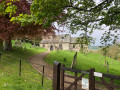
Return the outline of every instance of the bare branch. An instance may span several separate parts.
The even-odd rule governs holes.
[[[72,5],[74,4],[70,5],[64,7],[67,8],[71,8],[76,9],[80,11],[90,11],[88,12],[94,11],[94,10],[99,8],[102,7],[104,7],[101,9],[105,8],[106,4],[110,3],[115,0],[105,0],[96,6],[90,9],[81,8],[74,6]],[[71,1],[72,0],[70,0],[70,1]],[[86,5],[86,7],[87,7],[87,6]]]

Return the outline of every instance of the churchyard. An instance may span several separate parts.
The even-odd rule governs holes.
[[[42,74],[37,74],[35,73],[40,73],[34,69],[28,61],[27,61],[30,56],[35,56],[33,55],[39,54],[43,52],[46,52],[47,50],[43,48],[37,46],[33,46],[30,42],[21,42],[21,44],[20,45],[16,44],[15,40],[12,40],[13,50],[11,51],[6,51],[2,50],[1,52],[1,56],[0,73],[1,77],[0,77],[3,82],[4,83],[0,83],[1,89],[3,90],[7,89],[11,90],[16,89],[24,89],[29,90],[29,88],[31,88],[35,90],[39,89],[38,88],[42,90],[46,90],[46,87],[52,90],[52,84],[52,80],[47,79],[47,77],[44,78],[44,86],[43,88],[41,82],[42,78]],[[115,75],[120,75],[120,67],[119,69],[120,64],[119,60],[116,60],[109,57],[106,58],[108,63],[107,66],[104,66],[105,60],[105,56],[101,55],[100,53],[92,52],[88,52],[85,54],[79,51],[75,57],[76,52],[75,51],[63,50],[59,50],[57,51],[52,51],[47,55],[44,58],[45,63],[50,64],[50,66],[53,66],[53,62],[56,61],[60,62],[60,63],[65,65],[66,68],[71,68],[72,63],[73,65],[73,60],[75,60],[75,62],[73,68],[73,69],[82,70],[88,70],[91,68],[95,68],[95,71],[98,72],[110,74]],[[22,62],[21,75],[20,77],[19,75],[19,69],[20,58]],[[119,85],[120,81],[116,80],[114,81],[116,85]],[[67,71],[65,72],[71,75],[74,75],[74,73],[72,72]],[[85,78],[89,78],[86,74],[84,77]],[[106,79],[108,83],[109,81],[110,80],[105,78],[105,81]],[[45,71],[47,70],[46,68],[48,68],[46,65],[45,67]],[[96,80],[100,81],[99,77],[98,79],[97,77]],[[53,72],[53,68],[52,71],[46,71],[48,72]],[[47,73],[43,74],[45,75]],[[77,75],[82,75],[80,74],[79,74]],[[39,81],[40,79],[40,83]],[[50,82],[51,84],[49,84]],[[19,40],[18,41],[19,43]],[[8,81],[10,82],[7,82]]]
[[[85,85],[80,86],[83,81],[89,90],[120,90],[120,47],[119,49],[120,43],[120,31],[119,33],[120,25],[120,0],[63,0],[45,0],[0,0],[0,90],[66,90],[79,90]],[[102,47],[98,50],[93,51],[88,49],[88,46],[95,44]],[[102,85],[95,84],[100,82]],[[73,37],[74,33],[77,38]],[[66,34],[61,36],[58,34]],[[68,79],[68,77],[71,78],[73,79]],[[93,47],[94,49],[97,47]]]

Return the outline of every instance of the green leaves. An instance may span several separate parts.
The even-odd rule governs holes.
[[[11,0],[7,2],[7,0],[4,0],[0,2],[0,15],[9,14],[11,18],[12,13],[13,14],[17,12],[16,11],[17,7],[14,5],[12,5],[12,2],[18,1],[20,0]]]
[[[63,12],[63,8],[69,3],[68,0],[63,0],[65,1],[61,0],[34,0],[34,2],[31,6],[31,11],[34,15],[35,18],[36,16],[36,23],[40,24],[44,24],[43,25],[44,28],[48,27],[54,22],[58,20],[60,20],[60,16],[61,16]]]
[[[16,22],[21,24],[21,26],[25,26],[30,24],[34,22],[33,16],[32,15],[22,14],[18,14],[20,15],[16,17],[12,17],[10,21],[14,22],[15,23]]]
[[[98,25],[98,24],[101,25],[105,24],[106,26],[110,26],[110,29],[116,30],[114,29],[119,29],[120,27],[119,22],[120,24],[120,7],[118,4],[113,6],[114,0],[103,0],[99,3],[97,5],[95,0],[32,0],[31,9],[30,7],[31,15],[23,14],[18,14],[20,15],[16,17],[12,17],[11,20],[11,21],[19,23],[23,26],[28,25],[31,23],[42,25],[44,29],[45,28],[50,27],[54,22],[58,22],[58,24],[63,24],[67,23],[67,25],[72,33],[75,33],[80,30],[84,32],[87,32],[89,35],[93,33],[93,29],[94,31]],[[14,5],[12,5],[12,2],[18,0],[10,0],[9,4],[8,2],[5,9],[5,3],[0,4],[0,15],[5,14],[9,14],[11,16],[16,13],[17,7]],[[102,39],[106,42],[109,37],[106,35],[106,38]],[[115,2],[119,2],[116,0],[115,0]],[[109,33],[105,33],[107,34]]]
[[[5,14],[9,14],[11,18],[12,14],[15,14],[16,12],[17,6],[13,5],[10,6],[8,6],[5,10]]]
[[[0,4],[0,15],[4,14],[5,9],[5,5],[4,4]]]
[[[10,2],[6,4],[8,5],[6,6],[10,6],[12,3],[12,2]]]
[[[109,8],[108,12],[105,14],[103,15],[105,16],[104,19],[99,23],[102,24],[106,24],[107,26],[110,25],[114,25],[118,26],[120,22],[120,10],[119,12],[120,8],[120,7],[112,6],[114,7]]]

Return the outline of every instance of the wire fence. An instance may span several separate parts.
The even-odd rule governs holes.
[[[8,74],[13,75],[17,77],[18,77],[18,76],[22,78],[35,84],[36,83],[42,84],[40,85],[46,90],[51,90],[52,88],[52,81],[50,81],[46,78],[48,78],[44,73],[45,68],[46,68],[48,67],[40,64],[35,64],[41,67],[42,71],[43,72],[37,72],[39,71],[30,68],[28,68],[32,66],[29,65],[29,67],[25,66],[24,62],[22,61],[27,61],[27,64],[29,64],[29,62],[27,60],[16,57],[14,57],[10,55],[3,52],[0,52],[0,70],[3,72],[10,73]],[[4,58],[2,57],[7,57],[12,58],[11,60],[13,59],[14,61],[14,59],[18,61],[15,63],[10,62],[6,59],[8,58]]]

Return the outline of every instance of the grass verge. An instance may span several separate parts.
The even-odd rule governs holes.
[[[76,69],[85,70],[89,70],[91,68],[95,68],[95,71],[98,72],[107,73],[107,67],[104,67],[104,62],[105,58],[103,55],[102,58],[100,54],[89,53],[86,55],[83,54],[79,52],[77,55],[77,62]],[[52,51],[50,54],[49,53],[45,59],[46,62],[50,64],[53,64],[54,61],[57,61],[63,63],[61,64],[65,64],[66,67],[70,68],[75,52],[63,50],[59,50],[61,51]],[[119,65],[120,67],[120,62],[112,59],[108,57],[107,58],[107,62],[109,62],[109,73],[107,74],[119,75],[120,77],[120,70]],[[114,81],[119,84],[120,84],[120,81]],[[64,61],[64,58],[66,58],[66,61]],[[99,61],[100,59],[100,63]],[[109,81],[108,79],[107,81]]]
[[[0,90],[47,90],[49,88],[51,90],[52,90],[52,81],[47,79],[48,78],[44,78],[44,85],[42,88],[41,81],[42,75],[32,68],[32,66],[28,63],[27,59],[31,56],[45,51],[47,50],[43,48],[32,48],[31,49],[30,44],[25,44],[23,47],[23,48],[18,47],[14,46],[14,40],[13,42],[13,50],[11,51],[1,51],[3,52],[1,56],[0,65]],[[20,78],[19,76],[19,67],[20,57],[22,61],[21,76]]]

